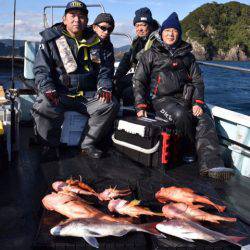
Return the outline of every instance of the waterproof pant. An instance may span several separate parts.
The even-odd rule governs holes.
[[[69,97],[65,95],[61,95],[59,105],[55,106],[49,102],[47,98],[43,94],[39,94],[31,112],[34,119],[37,132],[39,136],[47,142],[49,146],[55,147],[60,145],[61,128],[64,118],[64,111],[76,111],[80,113],[89,117],[87,126],[82,137],[81,148],[85,148],[96,143],[107,133],[115,118],[119,108],[119,106],[115,98],[113,98],[113,101],[109,103],[101,103],[99,99],[95,98],[96,97],[86,99],[82,97],[74,98]]]
[[[134,96],[132,84],[132,79],[133,75],[134,74],[130,73],[121,78],[116,80],[116,95],[118,99],[122,99],[123,101],[123,105],[126,106],[134,105]]]
[[[201,173],[205,172],[212,168],[219,167],[223,167],[224,165],[220,155],[219,143],[215,128],[214,122],[208,113],[204,112],[204,114],[198,117],[194,117],[191,110],[187,106],[183,100],[172,97],[167,97],[159,101],[155,101],[153,104],[154,109],[157,115],[162,118],[169,120],[173,122],[177,130],[184,136],[188,138],[191,142],[195,142],[198,159],[198,163],[200,168]]]

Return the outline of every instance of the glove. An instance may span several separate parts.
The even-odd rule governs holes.
[[[57,90],[48,90],[50,91],[46,91],[44,94],[49,101],[51,103],[56,106],[59,104],[59,97],[56,91]]]
[[[103,88],[99,88],[97,92],[97,97],[107,103],[109,103],[112,99],[112,92],[109,90]]]

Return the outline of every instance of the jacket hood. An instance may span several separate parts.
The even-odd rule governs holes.
[[[161,34],[159,29],[151,34],[149,39],[152,39],[153,41],[152,48],[158,51],[164,51],[164,50],[171,54],[171,55],[175,57],[178,56],[183,56],[191,52],[192,50],[192,45],[182,40],[177,41],[176,45],[174,48],[174,50],[172,46],[171,47],[165,44],[164,43],[161,37]]]
[[[52,40],[61,36],[62,34],[63,29],[64,31],[64,26],[62,22],[61,23],[57,23],[51,27],[44,30],[45,31],[40,32],[40,34],[42,37],[46,42]]]

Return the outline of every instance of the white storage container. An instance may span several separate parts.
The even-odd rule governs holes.
[[[87,117],[77,112],[73,111],[68,111],[64,113],[64,121],[62,126],[61,137],[60,141],[63,143],[67,144],[69,146],[75,146],[79,145],[82,133],[87,123],[88,119]]]

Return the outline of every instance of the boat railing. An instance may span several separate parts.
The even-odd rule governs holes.
[[[224,65],[216,63],[206,62],[202,61],[198,61],[198,64],[202,65],[207,66],[213,67],[226,69],[231,70],[239,71],[243,72],[250,73],[250,69],[241,67],[230,66],[228,65]]]
[[[130,35],[126,33],[114,32],[113,31],[111,35],[114,36],[112,35],[117,36],[123,36],[128,38],[130,42],[130,44],[132,44],[132,40],[133,42],[131,35]]]

